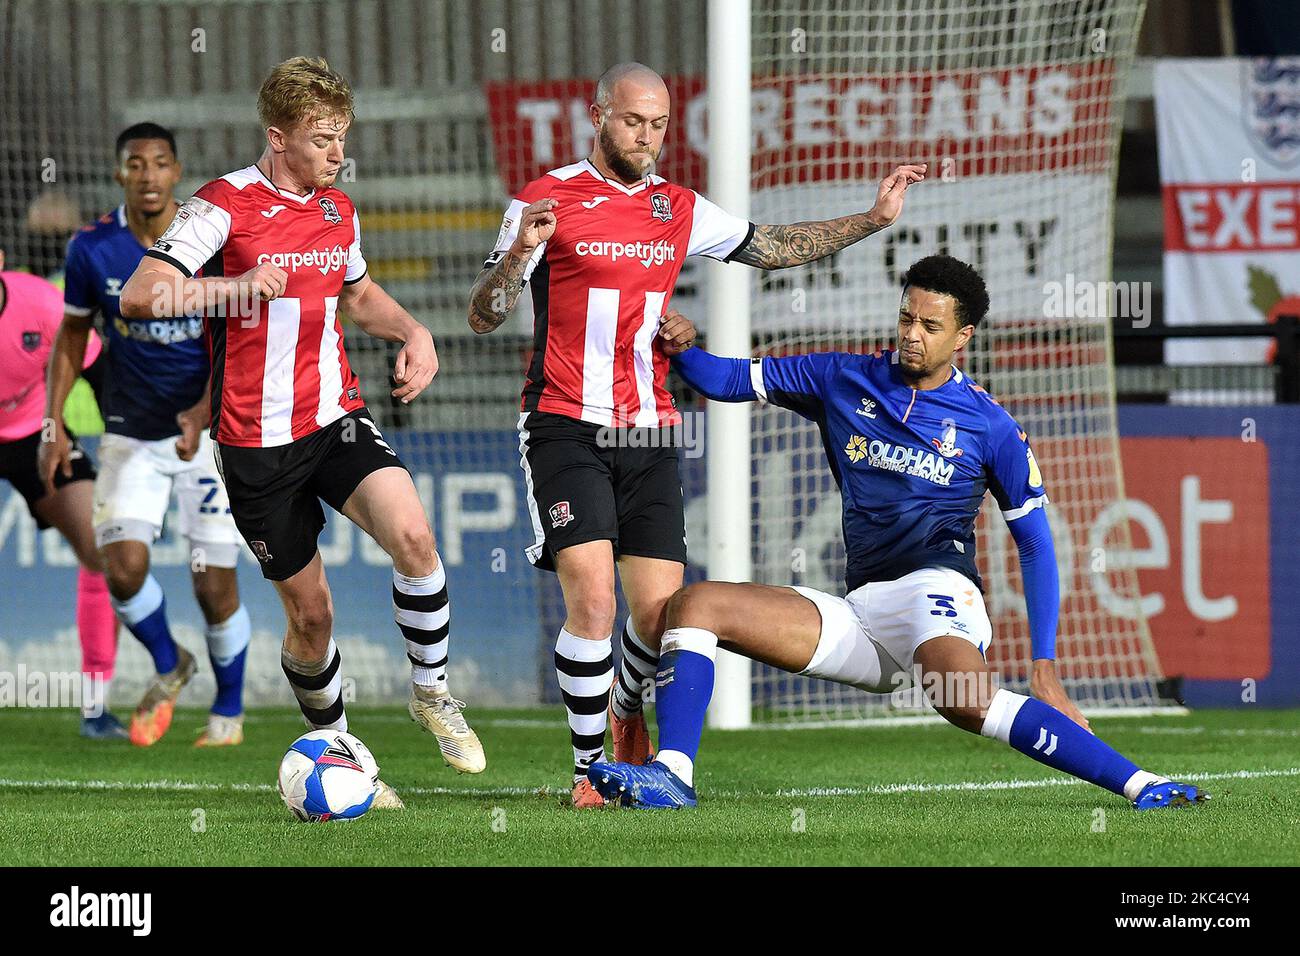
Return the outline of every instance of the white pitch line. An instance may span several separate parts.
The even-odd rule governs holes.
[[[1086,785],[1084,780],[1062,777],[943,783],[907,783],[883,784],[860,788],[848,787],[784,789],[770,791],[706,790],[706,796],[733,798],[759,797],[810,798],[849,796],[881,796],[960,791],[993,791]],[[54,779],[32,780],[0,778],[0,789],[36,790],[57,789],[195,792],[272,792],[277,788],[268,784],[194,782],[177,780],[133,781]],[[402,794],[487,797],[560,796],[568,792],[555,788],[504,787],[492,788],[401,787]],[[1300,777],[1300,767],[1283,769],[1243,770],[1226,772],[1175,774],[1176,779],[1191,782],[1220,780]]]
[[[561,715],[554,718],[483,718],[472,721],[474,727],[533,728],[567,728],[566,722]],[[411,719],[405,714],[366,714],[350,714],[350,725],[361,727],[375,723],[388,723],[411,724]],[[245,723],[263,723],[276,722],[284,719],[284,715],[259,715],[254,712],[248,712],[245,717]]]
[[[988,791],[1086,785],[1086,781],[1062,776],[1049,778],[994,781],[973,781],[933,784],[923,783],[885,784],[862,788],[833,788],[785,789],[777,791],[776,796],[791,797],[867,796],[958,791]],[[1275,770],[1242,770],[1229,772],[1173,774],[1174,779],[1189,782],[1234,779],[1251,779],[1273,777],[1300,777],[1300,767]]]
[[[1202,735],[1244,737],[1280,737],[1287,738],[1300,737],[1300,730],[1290,730],[1278,728],[1208,728],[1203,726],[1181,727],[1142,726],[1135,729],[1140,733],[1155,735],[1172,735],[1189,736]]]
[[[183,792],[273,792],[278,788],[269,784],[195,782],[176,780],[133,781],[54,779],[32,780],[0,778],[0,789],[29,789],[33,790],[60,789]],[[505,787],[498,788],[402,787],[401,794],[437,795],[498,796],[559,795],[562,791],[552,788]]]
[[[842,729],[881,729],[905,727],[947,727],[947,721],[936,713],[928,713],[824,721],[756,723],[742,730],[769,731]],[[567,727],[565,721],[558,716],[554,718],[484,718],[473,720],[476,727],[557,729]],[[1185,716],[1190,712],[1185,709],[1173,707],[1158,708],[1130,708],[1121,713],[1116,713],[1112,710],[1083,710],[1087,717],[1111,717],[1139,718]],[[410,718],[404,714],[360,714],[352,722],[359,728],[368,723],[410,723]],[[254,712],[246,715],[246,721],[279,720],[281,716],[259,718]],[[1156,733],[1163,732],[1176,733],[1183,732],[1183,728],[1154,728],[1147,732]]]
[[[898,713],[880,716],[836,719],[754,722],[750,726],[739,730],[779,730],[870,729],[927,726],[947,726],[947,721],[937,713],[929,711],[921,713]],[[1155,707],[1137,707],[1083,708],[1082,713],[1089,718],[1122,718],[1181,717],[1189,715],[1191,711],[1184,707],[1171,705]],[[729,734],[738,731],[728,729]]]

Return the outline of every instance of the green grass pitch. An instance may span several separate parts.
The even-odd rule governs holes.
[[[1097,720],[1094,729],[1138,763],[1170,774],[1201,774],[1214,799],[1202,808],[1137,814],[1123,800],[1042,767],[1001,745],[942,726],[706,733],[696,776],[702,803],[696,811],[571,810],[562,789],[569,752],[563,719],[553,711],[468,711],[488,753],[488,770],[474,777],[458,776],[438,758],[433,741],[407,720],[401,708],[350,708],[352,729],[375,751],[384,777],[406,798],[406,811],[373,811],[356,822],[309,825],[294,822],[273,788],[278,759],[302,729],[299,716],[284,709],[251,712],[245,745],[228,750],[195,750],[191,745],[204,716],[195,710],[179,711],[168,737],[149,750],[79,739],[75,714],[66,711],[0,710],[0,862],[12,865],[298,865],[611,864],[1090,865],[1269,865],[1297,863],[1294,836],[1300,824],[1300,733],[1294,711],[1201,711],[1182,717]]]

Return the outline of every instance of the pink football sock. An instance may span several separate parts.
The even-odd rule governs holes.
[[[81,568],[78,575],[77,621],[82,651],[82,673],[88,678],[97,677],[106,686],[113,676],[117,646],[118,622],[110,601],[110,597],[104,576]]]

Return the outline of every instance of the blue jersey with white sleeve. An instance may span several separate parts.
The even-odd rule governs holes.
[[[123,318],[118,308],[121,290],[147,251],[129,229],[124,205],[81,229],[69,243],[65,272],[64,311],[84,317],[102,312],[104,337],[108,348],[108,372],[102,410],[107,432],[150,441],[180,434],[176,414],[194,405],[203,394],[211,370],[202,317],[188,317],[136,320]]]
[[[868,582],[890,580],[929,566],[955,569],[982,587],[975,563],[975,521],[986,490],[990,490],[1009,523],[1048,503],[1043,480],[1026,436],[1012,417],[969,377],[954,366],[946,383],[934,389],[915,390],[904,381],[895,350],[874,355],[825,353],[755,359],[750,364],[750,382],[758,400],[791,409],[819,426],[827,457],[842,496],[847,589],[851,591]]]

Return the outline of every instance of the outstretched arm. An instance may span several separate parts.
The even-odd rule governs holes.
[[[815,261],[851,245],[891,224],[901,212],[904,194],[908,186],[924,179],[925,164],[900,166],[880,184],[876,204],[870,211],[825,221],[810,221],[784,225],[760,225],[755,228],[752,240],[733,256],[733,261],[765,269],[775,269],[804,264]]]
[[[751,381],[750,370],[751,360],[744,358],[728,358],[715,356],[699,347],[693,347],[673,357],[673,367],[692,388],[707,398],[717,401],[733,402],[756,401],[757,396]]]
[[[1007,523],[1018,549],[1029,623],[1033,662],[1030,685],[1033,696],[1061,711],[1082,727],[1089,730],[1089,722],[1068,698],[1055,669],[1056,635],[1059,613],[1060,589],[1055,551],[1049,523],[1043,508],[1034,508],[1024,515]]]

